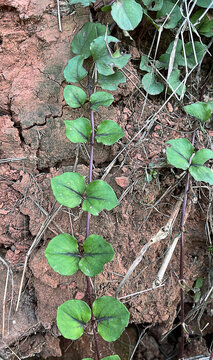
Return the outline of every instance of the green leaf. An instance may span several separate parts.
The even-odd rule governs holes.
[[[178,69],[172,71],[170,76],[168,80],[168,83],[172,91],[175,91],[176,94],[180,96],[184,94],[186,90],[186,88],[184,84],[180,85],[181,81],[179,80],[180,74],[180,70]],[[177,90],[178,85],[179,87]]]
[[[200,149],[202,150],[198,150],[195,155],[192,159],[192,165],[202,165],[207,161],[210,159],[213,159],[213,151],[212,151],[208,149]]]
[[[201,294],[201,292],[199,291],[197,292],[196,292],[193,298],[195,303],[196,303],[200,300]]]
[[[113,3],[112,7],[111,14],[114,20],[121,29],[129,31],[130,30],[134,30],[140,22],[142,18],[143,12],[141,5],[136,2],[137,1],[131,0],[117,0],[119,1]]]
[[[142,85],[145,90],[148,94],[153,95],[157,95],[161,93],[164,89],[164,85],[162,83],[158,82],[157,81],[153,73],[148,73],[144,75],[142,79]]]
[[[201,181],[211,184],[209,185],[213,185],[213,172],[211,169],[201,165],[192,165],[191,167],[190,165],[189,171],[190,173],[196,181]]]
[[[72,85],[66,85],[63,92],[66,103],[72,108],[76,108],[80,107],[86,102],[87,96],[85,92],[80,88]]]
[[[96,63],[97,69],[99,73],[106,76],[114,74],[114,67],[116,67],[120,69],[124,66],[126,65],[129,60],[130,56],[126,54],[117,56],[118,52],[114,57],[110,54],[109,49],[109,45],[107,45],[111,42],[118,42],[119,40],[114,37],[110,36],[104,37],[106,36],[100,36],[93,41],[90,46],[90,49],[93,59]]]
[[[88,237],[83,244],[84,250],[84,254],[82,258],[79,263],[79,267],[82,272],[87,276],[88,276],[92,277],[97,275],[102,272],[105,264],[113,259],[114,255],[115,254],[111,245],[100,236],[93,234]]]
[[[82,336],[86,323],[90,320],[91,316],[91,311],[88,305],[84,302],[80,300],[69,300],[59,306],[57,313],[57,325],[59,330],[64,337],[68,339],[75,340]]]
[[[114,96],[109,93],[103,91],[99,91],[94,93],[93,93],[90,98],[90,102],[92,106],[91,107],[92,110],[97,110],[99,106],[103,106],[108,107],[114,100]]]
[[[129,320],[129,312],[123,304],[116,299],[108,296],[104,296],[95,300],[93,304],[93,313],[97,321],[97,328],[98,332],[102,337],[106,341],[111,342],[117,340],[121,335],[125,328],[128,324]]]
[[[209,20],[207,16],[205,16],[205,22],[203,22],[201,26],[199,28],[199,33],[204,36],[208,37],[212,37],[213,35],[213,20]]]
[[[179,39],[177,42],[175,49],[175,57],[173,65],[173,69],[179,68],[177,67],[179,66],[185,66],[185,61],[183,56],[182,55],[182,41]],[[166,53],[161,55],[159,59],[160,61],[161,66],[162,66],[166,69],[168,69],[172,51],[173,51],[174,43],[174,41],[172,41],[166,51]]]
[[[202,102],[198,102],[193,104],[185,106],[184,109],[186,112],[192,116],[196,117],[196,118],[201,120],[203,123],[211,117],[211,106],[207,103]]]
[[[157,11],[161,9],[163,5],[163,0],[143,0],[144,5],[149,9],[147,10],[156,11]]]
[[[83,118],[78,118],[74,120],[66,120],[64,121],[66,129],[66,135],[69,140],[73,143],[86,143],[88,140],[91,134],[92,130],[90,123],[91,122],[87,119],[82,117]]]
[[[199,289],[202,288],[204,280],[201,276],[200,278],[197,279],[194,287],[195,289]]]
[[[185,49],[187,60],[187,66],[190,68],[192,68],[199,64],[206,50],[206,46],[203,44],[197,41],[195,41],[194,44],[195,51],[197,59],[197,63],[196,61],[194,52],[192,42],[190,42],[185,45]]]
[[[152,71],[152,67],[149,64],[149,59],[147,55],[143,55],[142,57],[141,55],[141,61],[139,66],[140,70],[148,72],[151,72]]]
[[[204,8],[208,8],[211,3],[210,9],[211,8],[213,8],[212,0],[197,0],[196,5],[201,7]]]
[[[80,204],[82,200],[82,196],[86,188],[84,177],[78,173],[66,172],[63,174],[55,177],[51,179],[51,185],[53,192],[54,195],[57,201],[61,204],[70,208],[76,207],[76,206]]]
[[[94,1],[88,0],[69,0],[69,4],[71,5],[79,3],[83,6],[85,7],[90,5],[91,2],[95,2]]]
[[[166,144],[170,144],[171,146],[172,147],[167,146],[166,153],[167,158],[168,162],[177,168],[179,168],[185,170],[189,167],[189,160],[193,153],[194,148],[193,147],[191,143],[187,139],[183,138],[178,138],[180,139],[175,139],[167,141]]]
[[[112,91],[117,90],[118,85],[121,83],[125,83],[126,81],[126,79],[124,75],[116,69],[114,69],[114,74],[106,76],[98,73],[98,83],[104,90],[108,90]]]
[[[117,141],[123,136],[124,136],[124,132],[120,126],[118,124],[111,120],[105,120],[101,122],[97,128],[96,136],[95,137],[98,143],[102,143],[105,145],[111,145],[115,143]]]
[[[68,63],[64,70],[64,76],[67,82],[79,82],[86,76],[88,72],[84,69],[82,65],[83,65],[84,57],[80,55],[73,57]]]
[[[45,255],[47,259],[49,264],[53,270],[61,275],[73,275],[79,268],[78,264],[79,262],[79,256],[77,240],[69,234],[64,233],[54,237],[49,243],[45,251]]]
[[[211,100],[207,102],[207,103],[210,108],[212,112],[213,110],[213,100]]]
[[[118,202],[115,194],[113,190],[110,185],[109,185],[105,182],[101,180],[95,180],[91,182],[87,185],[86,192],[86,198],[83,203],[82,207],[84,211],[88,211],[90,213],[94,215],[98,215],[101,210],[105,209],[109,211],[118,205]]]
[[[94,39],[95,39],[100,36],[105,35],[106,31],[106,26],[99,23],[95,23],[89,22],[82,27],[81,31],[76,34],[75,35],[72,42],[71,48],[73,53],[80,55],[81,55],[85,58],[87,58],[91,55],[90,50],[90,45]]]
[[[168,0],[164,0],[162,8],[157,12],[157,18],[165,17],[166,16],[171,12],[170,16],[169,16],[167,21],[165,25],[164,24],[164,28],[170,29],[174,29],[182,17],[180,10],[180,7],[176,5],[174,9],[173,10],[174,5],[175,4]]]

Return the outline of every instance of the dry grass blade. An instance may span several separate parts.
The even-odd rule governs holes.
[[[139,254],[128,270],[126,274],[118,287],[118,288],[115,293],[116,298],[117,297],[119,292],[131,275],[133,271],[134,271],[141,261],[143,257],[146,252],[150,247],[152,245],[164,239],[169,235],[174,222],[175,221],[178,214],[179,213],[182,202],[182,196],[177,202],[173,211],[168,221],[165,226],[161,227],[157,234],[156,234],[144,245]]]
[[[7,269],[7,274],[5,284],[4,294],[2,308],[2,338],[4,337],[5,333],[5,322],[6,304],[7,290],[8,288],[9,276],[11,276],[11,296],[9,312],[8,317],[8,324],[7,329],[8,327],[8,332],[9,334],[9,330],[10,316],[12,308],[14,292],[13,276],[13,272],[9,264],[0,256],[0,260]]]
[[[27,157],[21,157],[19,158],[12,158],[0,159],[0,164],[3,163],[13,162],[22,161],[27,159]]]

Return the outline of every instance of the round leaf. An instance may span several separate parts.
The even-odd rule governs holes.
[[[79,256],[77,240],[69,234],[64,233],[59,235],[58,235],[51,240],[48,245],[45,251],[45,255],[47,259],[49,264],[53,270],[61,275],[73,275],[79,268],[78,264],[79,262]]]
[[[90,102],[92,106],[91,107],[92,110],[97,110],[99,106],[103,106],[108,107],[114,100],[114,96],[109,93],[103,91],[99,91],[94,93],[93,93],[90,98]]]
[[[193,147],[191,143],[186,139],[182,138],[178,139],[176,139],[167,141],[166,144],[170,144],[171,146],[172,147],[167,146],[166,153],[167,158],[168,162],[177,168],[179,168],[185,170],[189,167],[189,160],[193,153],[194,148]]]
[[[198,165],[202,165],[207,161],[210,159],[213,159],[213,151],[212,151],[208,149],[200,149],[202,150],[198,150],[195,155],[192,159],[192,165],[196,164]]]
[[[101,87],[103,89],[112,91],[117,90],[118,85],[121,83],[125,83],[126,81],[126,79],[124,75],[116,69],[114,70],[114,74],[107,76],[103,75],[98,73],[98,83]]]
[[[118,202],[115,194],[113,189],[107,183],[102,180],[96,180],[89,183],[86,189],[86,198],[83,203],[83,207],[82,205],[83,210],[88,212],[94,215],[98,215],[101,210],[105,209],[109,211],[118,205]]]
[[[79,82],[87,75],[87,71],[84,69],[82,65],[83,65],[84,57],[80,55],[73,57],[68,63],[64,70],[64,76],[67,82]]]
[[[201,120],[203,123],[211,117],[211,106],[207,103],[202,102],[198,102],[193,104],[185,106],[184,109],[186,112],[192,116],[196,117],[196,118]]]
[[[124,136],[124,132],[120,126],[118,124],[111,120],[105,120],[101,122],[97,128],[96,136],[95,137],[98,143],[102,143],[106,145],[111,145],[113,144],[123,136]]]
[[[157,18],[164,17],[170,14],[168,18],[167,16],[167,21],[164,27],[170,29],[174,29],[182,17],[180,10],[180,8],[177,4],[173,10],[174,4],[174,3],[168,0],[164,0],[163,2],[163,6],[161,8],[157,13]]]
[[[73,39],[71,47],[72,51],[76,54],[81,55],[85,58],[88,58],[91,54],[90,49],[90,45],[94,39],[95,39],[100,36],[105,35],[106,31],[106,26],[103,25],[99,23],[96,24],[91,22],[87,22],[82,28],[81,31],[76,34],[75,35]]]
[[[78,118],[74,120],[65,120],[66,131],[66,135],[69,140],[73,143],[86,143],[88,140],[91,134],[92,130],[90,122],[88,119],[81,117],[83,118]]]
[[[161,93],[164,89],[164,85],[162,83],[158,82],[157,81],[154,75],[155,74],[149,73],[147,74],[145,74],[142,79],[142,85],[145,90],[148,94],[152,95],[156,95]]]
[[[196,5],[201,7],[204,8],[208,8],[210,5],[210,8],[213,8],[212,0],[197,0],[197,1]]]
[[[128,324],[129,320],[129,312],[123,304],[115,298],[107,296],[104,296],[94,301],[93,306],[93,313],[97,321],[97,328],[98,332],[104,340],[109,342],[117,340],[121,335],[125,328]]]
[[[91,276],[90,277],[98,275],[99,273],[103,271],[104,265],[112,260],[114,256],[114,252],[112,246],[100,236],[93,234],[95,235],[90,235],[85,241],[83,244],[84,250],[84,254],[82,258],[79,263],[79,267],[83,273],[87,276]]]
[[[85,92],[80,88],[72,85],[66,85],[63,92],[64,98],[67,104],[72,108],[76,108],[80,107],[86,102],[87,96]]]
[[[201,181],[211,184],[209,185],[213,185],[213,172],[211,169],[201,165],[192,165],[191,167],[190,165],[189,171],[190,173],[196,181]]]
[[[187,66],[190,68],[192,68],[199,64],[206,50],[206,46],[203,44],[197,41],[195,41],[194,43],[194,47],[193,49],[193,45],[192,42],[190,42],[185,45],[185,49],[187,61]],[[194,52],[194,48],[196,53],[197,61],[196,63],[196,61]]]
[[[140,66],[139,64],[139,66],[140,70],[148,72],[152,71],[152,69],[150,65],[149,64],[149,59],[147,55],[145,55],[141,56]]]
[[[51,179],[51,185],[53,192],[54,195],[57,201],[61,204],[70,208],[72,208],[80,204],[82,200],[82,196],[86,188],[84,177],[77,173],[67,172],[63,174],[55,177]]]
[[[168,80],[168,83],[172,91],[179,95],[180,96],[184,94],[186,90],[186,88],[184,84],[181,84],[181,81],[179,79],[180,74],[180,70],[178,69],[176,69],[172,71],[170,76]]]
[[[57,313],[57,325],[59,330],[64,337],[68,339],[75,340],[82,336],[86,323],[90,320],[91,316],[91,311],[88,305],[84,302],[80,300],[68,300],[59,307]]]
[[[142,18],[143,12],[141,5],[136,2],[137,1],[131,0],[119,0],[115,2],[114,2],[112,6],[111,14],[114,20],[122,30],[131,30],[135,29],[140,22]]]

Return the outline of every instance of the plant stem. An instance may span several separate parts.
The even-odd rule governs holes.
[[[180,225],[181,238],[180,239],[180,273],[179,278],[181,286],[180,294],[181,296],[181,312],[180,316],[181,326],[181,335],[180,350],[180,354],[179,359],[182,360],[185,358],[183,357],[184,351],[184,341],[185,329],[184,322],[185,318],[184,313],[184,233],[185,217],[187,201],[189,187],[190,179],[190,174],[188,170],[187,175],[187,177],[185,186],[184,197],[183,203],[182,210]],[[192,141],[192,145],[194,145],[196,130],[193,133]],[[189,160],[189,165],[190,167],[191,163],[193,154]]]
[[[99,351],[97,337],[95,325],[95,319],[92,310],[92,291],[90,281],[90,279],[87,275],[86,279],[87,283],[87,291],[88,295],[89,305],[91,309],[91,317],[93,333],[94,340],[95,346],[95,350],[97,358],[97,360],[100,360],[100,353]],[[92,131],[90,141],[90,154],[89,175],[89,179],[88,183],[92,182],[93,163],[94,145],[94,111],[90,109],[90,120]],[[90,217],[91,213],[87,212],[86,233],[86,238],[89,236],[90,232]],[[91,89],[90,78],[89,80],[88,86],[89,92],[89,99],[91,95]]]

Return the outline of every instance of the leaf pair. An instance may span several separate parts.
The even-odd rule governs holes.
[[[190,142],[187,139],[181,138],[167,141],[166,144],[172,145],[171,147],[167,146],[166,154],[168,162],[177,168],[185,170],[189,169],[189,171],[193,178],[197,181],[203,181],[213,185],[213,174],[212,170],[203,165],[207,161],[210,159],[213,159],[213,151],[208,149],[204,149],[198,150],[191,160],[191,166],[190,164],[190,160],[194,152],[194,148]]]
[[[65,120],[66,131],[66,135],[69,140],[73,143],[86,143],[90,137],[92,130],[91,125],[89,120],[85,118],[79,118],[75,120]],[[111,120],[104,120],[98,125],[97,130],[95,136],[96,141],[105,145],[112,145],[124,135],[124,131],[122,129],[118,124]]]
[[[111,342],[117,340],[120,336],[125,328],[128,324],[129,320],[129,313],[125,306],[120,302],[116,299],[108,296],[104,296],[100,298],[95,300],[92,307],[92,311],[96,321],[98,333],[100,334],[105,341]],[[85,327],[91,318],[91,310],[89,306],[84,302],[80,300],[68,300],[58,308],[57,315],[57,325],[62,335],[66,338],[70,339],[75,340],[82,336]]]
[[[104,265],[112,260],[114,256],[114,252],[112,246],[100,236],[94,234],[89,236],[83,243],[84,253],[81,257],[80,253],[79,253],[77,240],[72,236],[66,233],[55,236],[49,243],[45,251],[45,255],[47,259],[49,264],[53,269],[53,270],[61,275],[65,275],[68,276],[72,275],[80,269],[86,276],[92,277],[97,275],[103,271]]]
[[[63,174],[55,177],[51,179],[51,186],[55,197],[57,201],[61,204],[70,208],[73,208],[81,204],[83,200],[82,208],[84,212],[85,211],[97,216],[102,209],[110,210],[117,206],[118,202],[115,194],[113,190],[110,185],[105,182],[101,180],[95,180],[86,185],[84,177],[77,173],[67,172]],[[83,196],[85,192],[85,198]]]

